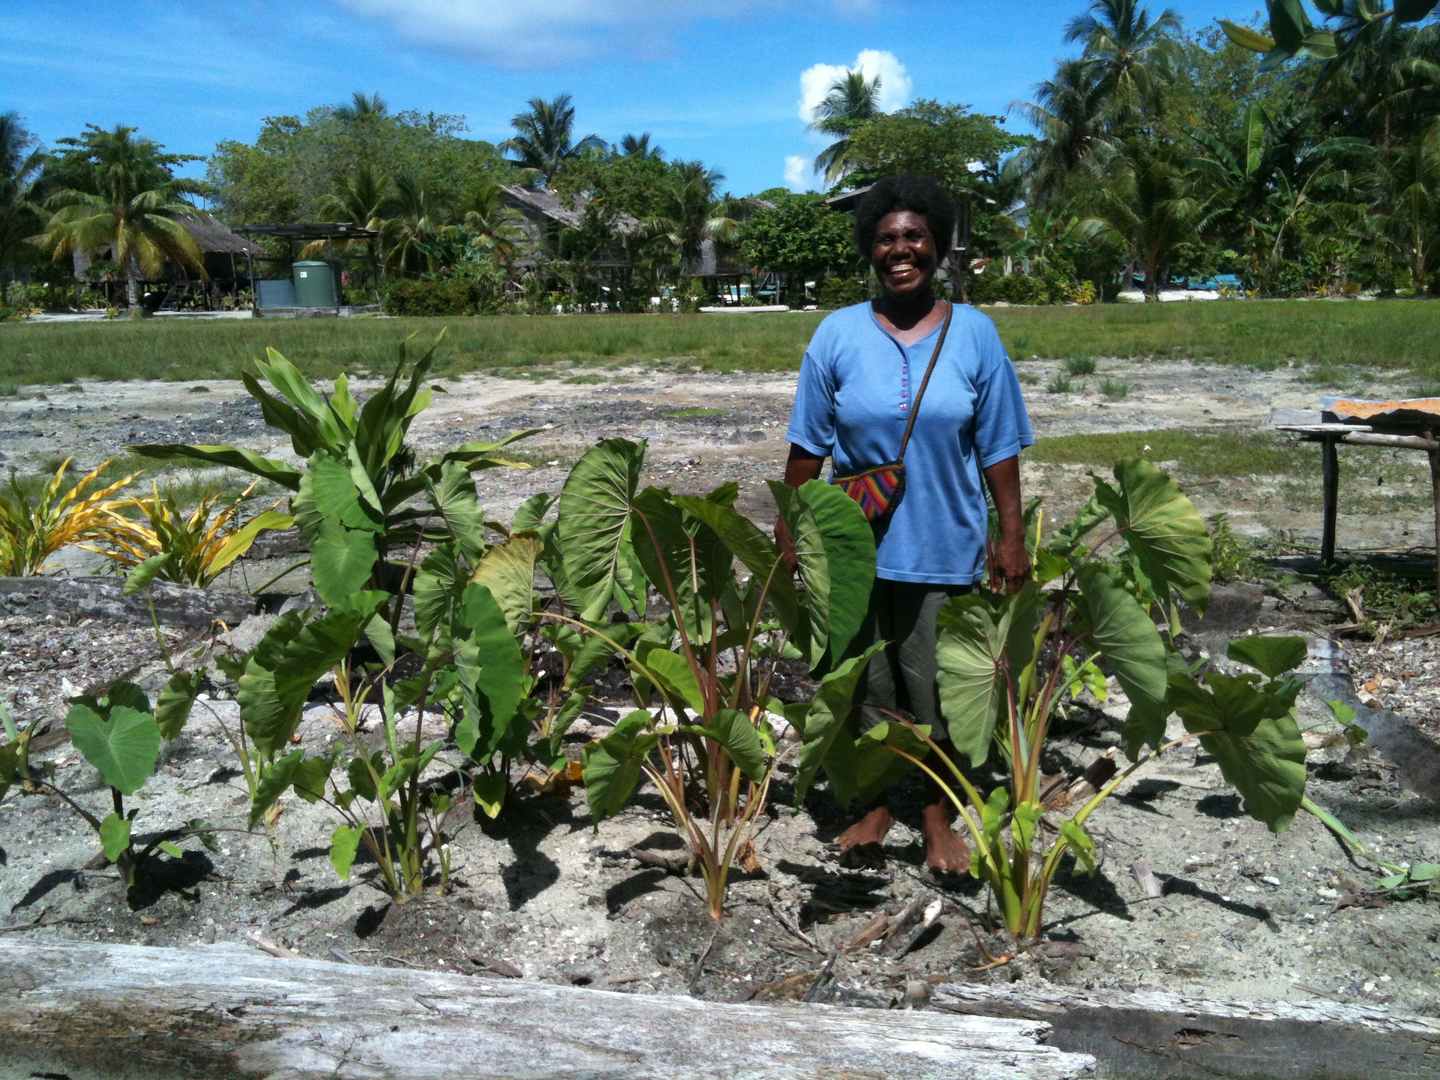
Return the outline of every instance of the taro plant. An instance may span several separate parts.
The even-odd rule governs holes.
[[[978,592],[950,600],[939,616],[940,699],[952,750],[940,748],[928,729],[901,721],[876,726],[857,741],[840,740],[831,754],[842,767],[879,769],[875,762],[898,758],[919,766],[948,791],[975,848],[970,872],[987,883],[1007,930],[1022,944],[1040,935],[1047,893],[1066,853],[1093,869],[1095,847],[1084,826],[1091,815],[1137,768],[1179,745],[1198,740],[1243,797],[1245,811],[1278,832],[1287,826],[1305,795],[1305,750],[1292,708],[1302,684],[1287,674],[1306,656],[1303,638],[1250,638],[1232,643],[1229,656],[1256,671],[1239,675],[1188,670],[1169,636],[1179,628],[1181,604],[1201,610],[1208,597],[1212,552],[1204,521],[1171,479],[1148,462],[1131,460],[1115,465],[1115,486],[1095,477],[1096,491],[1074,522],[1045,545],[1036,540],[1036,579],[1010,597]],[[1116,775],[1112,761],[1097,765],[1089,777],[1094,792],[1066,817],[1066,797],[1046,787],[1043,768],[1051,722],[1062,697],[1084,685],[1096,666],[1112,675],[1130,702],[1123,743],[1133,764]],[[1008,782],[983,795],[956,763],[955,755],[981,766],[995,746],[1009,774]],[[1187,734],[1166,742],[1167,718],[1177,712]],[[921,760],[928,749],[938,766]]]
[[[104,540],[114,532],[112,513],[121,501],[115,495],[133,481],[137,473],[103,485],[99,479],[111,462],[104,461],[66,487],[65,477],[74,459],[67,457],[35,497],[31,497],[11,472],[7,490],[0,490],[0,576],[27,576],[41,573],[50,557],[66,546],[87,541]]]
[[[775,502],[795,538],[798,588],[776,543],[735,509],[736,486],[728,483],[701,497],[640,485],[645,446],[613,438],[590,449],[574,467],[559,497],[552,568],[562,608],[544,611],[541,617],[574,634],[567,685],[593,659],[595,642],[624,660],[637,707],[584,752],[583,776],[594,821],[618,812],[647,778],[663,798],[705,881],[709,914],[721,919],[731,867],[744,856],[773,779],[778,754],[766,713],[783,709],[769,695],[776,664],[789,645],[823,677],[814,704],[784,711],[799,723],[806,711],[845,713],[869,652],[849,657],[847,650],[863,619],[874,574],[874,539],[854,503],[831,485],[816,481],[797,489],[771,484]],[[648,621],[652,589],[662,601]],[[604,621],[616,607],[628,621]],[[734,569],[738,560],[749,576],[743,582]]]
[[[240,513],[259,481],[255,481],[231,502],[223,503],[220,492],[205,495],[187,512],[179,505],[173,493],[152,485],[151,496],[119,500],[105,509],[109,533],[93,548],[126,570],[157,556],[167,556],[157,573],[161,579],[187,585],[205,587],[248,551],[262,532],[289,528],[295,523],[292,516],[272,507],[244,521]]]
[[[213,825],[196,818],[179,828],[160,831],[140,847],[132,828],[139,809],[124,800],[136,794],[155,773],[163,742],[178,737],[188,718],[193,698],[166,690],[153,705],[143,689],[131,682],[114,682],[104,694],[73,697],[65,723],[75,748],[97,771],[110,796],[111,808],[102,818],[56,784],[52,766],[31,762],[32,728],[20,729],[8,712],[0,708],[0,726],[5,738],[0,744],[0,799],[12,788],[24,795],[50,795],[60,799],[88,824],[96,834],[105,858],[116,866],[129,889],[136,886],[158,851],[178,859],[184,855],[178,843],[192,836],[213,850]]]

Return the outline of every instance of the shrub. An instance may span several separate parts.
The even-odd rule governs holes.
[[[1128,396],[1130,388],[1129,384],[1123,381],[1107,379],[1101,383],[1101,392],[1108,400],[1121,400]]]
[[[825,309],[836,309],[858,303],[868,299],[869,295],[868,279],[861,275],[832,275],[825,279],[819,291],[818,306]]]
[[[1065,360],[1064,366],[1067,373],[1073,376],[1085,376],[1093,374],[1096,369],[1096,363],[1092,357],[1084,356],[1072,356]]]
[[[1088,279],[1073,284],[1067,289],[1066,298],[1067,302],[1082,305],[1093,305],[1097,300],[1097,292],[1094,283]]]
[[[474,281],[456,278],[420,278],[402,280],[391,283],[384,293],[383,306],[386,313],[399,316],[451,316],[476,314],[482,303],[481,289]]]

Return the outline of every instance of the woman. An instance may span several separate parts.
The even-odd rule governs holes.
[[[991,319],[969,307],[936,299],[932,280],[950,245],[955,219],[953,203],[935,180],[899,175],[876,183],[856,208],[856,245],[879,279],[880,298],[834,312],[820,324],[804,356],[788,437],[791,444],[784,481],[794,487],[818,477],[828,456],[838,476],[894,461],[916,392],[947,317],[952,319],[917,416],[905,459],[904,497],[877,532],[877,578],[866,622],[855,648],[883,639],[891,644],[867,668],[862,714],[871,724],[884,718],[883,709],[905,711],[943,737],[936,684],[935,623],[938,610],[952,596],[969,591],[986,572],[987,487],[999,519],[999,539],[990,555],[989,574],[996,589],[1018,590],[1030,573],[1021,514],[1019,452],[1034,441],[1017,380]],[[968,848],[951,827],[950,805],[938,788],[931,788],[921,818],[928,866],[935,872],[960,872],[969,866]],[[840,849],[868,856],[877,852],[894,818],[882,800],[839,837]],[[782,546],[790,540],[777,525]]]

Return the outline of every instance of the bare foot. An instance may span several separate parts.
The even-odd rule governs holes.
[[[887,806],[881,805],[870,810],[858,821],[843,832],[837,839],[843,864],[874,861],[879,855],[882,844],[893,822],[893,817]]]
[[[964,838],[952,829],[950,808],[947,802],[938,801],[925,806],[922,812],[922,829],[925,845],[927,866],[934,872],[958,874],[967,871],[970,865],[970,851]]]

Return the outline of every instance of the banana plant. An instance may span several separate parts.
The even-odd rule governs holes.
[[[331,863],[345,880],[362,845],[378,866],[382,890],[401,900],[424,890],[431,855],[439,861],[441,889],[449,886],[447,815],[454,803],[453,790],[471,784],[476,802],[495,816],[511,757],[522,749],[531,723],[525,701],[533,683],[517,638],[532,608],[534,534],[515,534],[499,545],[484,544],[484,518],[465,465],[445,462],[423,505],[443,524],[443,538],[424,559],[414,576],[415,634],[398,631],[398,614],[381,617],[391,593],[369,587],[379,555],[363,488],[353,476],[327,482],[326,497],[317,507],[314,581],[328,608],[320,617],[294,611],[279,618],[246,661],[237,692],[245,734],[264,760],[250,809],[253,827],[288,790],[307,802],[325,801],[343,820],[331,836]],[[313,684],[333,672],[344,744],[339,751],[317,755],[290,748]],[[384,742],[378,750],[368,744],[362,732],[366,704],[379,700]],[[425,717],[439,718],[450,738],[425,740]],[[396,665],[408,657],[420,670],[401,678]],[[374,655],[367,661],[356,650],[367,639]],[[404,574],[415,571],[418,543]],[[400,726],[413,715],[409,731]]]
[[[1095,494],[1072,523],[1044,544],[1038,536],[1043,519],[1036,515],[1035,580],[1008,597],[980,591],[950,600],[938,615],[939,692],[951,750],[941,747],[929,729],[897,720],[876,726],[844,749],[853,760],[904,760],[927,772],[948,793],[974,846],[971,873],[986,881],[1008,931],[1022,944],[1040,935],[1047,892],[1067,852],[1093,871],[1096,846],[1085,829],[1087,818],[1139,768],[1178,745],[1199,740],[1244,799],[1245,810],[1277,832],[1288,826],[1305,793],[1304,747],[1292,708],[1301,683],[1286,674],[1306,657],[1303,638],[1251,638],[1231,644],[1230,657],[1259,674],[1232,675],[1188,670],[1173,645],[1182,606],[1202,611],[1209,595],[1212,545],[1202,517],[1169,477],[1147,461],[1117,463],[1114,485],[1095,477]],[[1121,771],[1100,764],[1089,777],[1093,791],[1076,812],[1064,817],[1065,797],[1044,784],[1042,762],[1052,719],[1061,700],[1093,666],[1108,672],[1130,700],[1123,741],[1133,764]],[[960,756],[979,767],[998,746],[1009,780],[983,796],[955,760]],[[1178,712],[1188,734],[1165,742],[1167,718]]]
[[[498,467],[529,467],[500,453],[506,445],[536,432],[520,431],[493,442],[468,442],[426,462],[419,461],[408,436],[413,420],[431,404],[433,391],[425,383],[444,332],[415,361],[409,359],[407,342],[400,346],[398,362],[384,385],[361,405],[350,391],[347,375],[339,375],[328,398],[319,393],[295,365],[273,348],[255,366],[270,388],[247,370],[241,377],[248,392],[258,401],[266,423],[289,436],[293,453],[305,464],[302,468],[231,445],[147,444],[130,447],[139,456],[162,460],[191,460],[238,469],[290,490],[292,510],[311,545],[321,541],[320,530],[338,502],[348,505],[342,525],[371,533],[382,569],[391,553],[420,539],[443,540],[444,532],[433,527],[432,508],[414,505],[416,500],[444,481],[445,469],[459,466],[471,472]],[[362,493],[359,507],[348,504],[351,482]],[[336,539],[333,527],[327,543]]]
[[[619,811],[647,777],[659,791],[705,880],[710,916],[721,919],[730,869],[746,852],[755,822],[765,804],[779,754],[765,714],[781,709],[768,692],[779,656],[792,650],[828,679],[832,706],[841,711],[837,686],[850,688],[867,658],[847,655],[864,615],[874,574],[874,541],[869,527],[853,502],[833,486],[816,481],[796,490],[774,483],[771,492],[794,537],[800,588],[774,542],[735,509],[736,486],[728,483],[700,497],[641,485],[645,446],[613,438],[597,444],[576,463],[560,494],[554,531],[558,606],[537,615],[575,634],[566,686],[575,688],[574,673],[594,664],[597,643],[627,664],[637,708],[585,751],[583,773],[594,822]],[[648,621],[652,590],[662,602]],[[617,608],[625,622],[605,620]]]
[[[1313,24],[1302,0],[1267,0],[1269,33],[1224,19],[1217,20],[1227,37],[1238,46],[1265,55],[1265,65],[1273,67],[1299,56],[1326,61],[1335,60],[1388,24],[1418,23],[1428,17],[1438,5],[1436,0],[1314,0],[1314,5],[1323,19],[1339,20],[1334,31]]]

